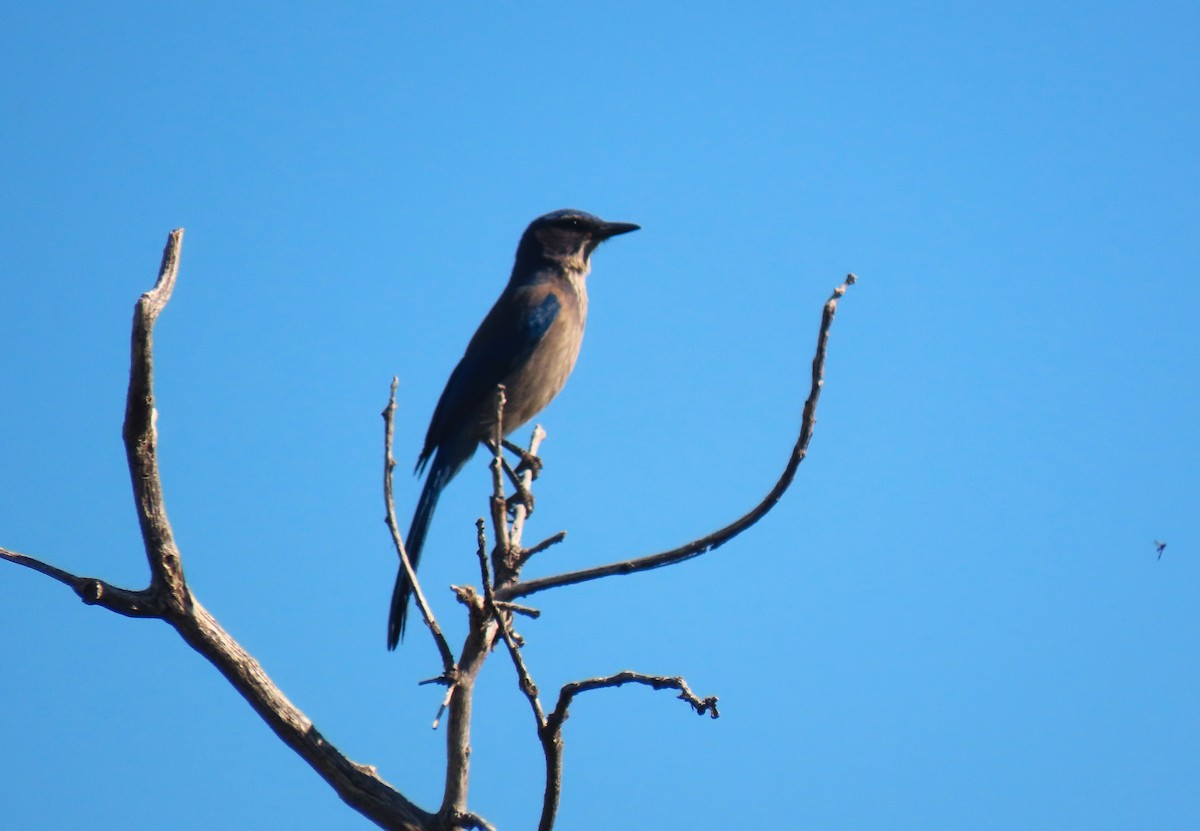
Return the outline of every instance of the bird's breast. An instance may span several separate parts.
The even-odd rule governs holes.
[[[561,391],[577,360],[583,336],[584,322],[580,308],[564,308],[550,327],[526,362],[505,377],[506,401],[504,431],[506,435],[532,419]]]

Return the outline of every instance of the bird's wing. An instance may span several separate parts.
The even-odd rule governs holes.
[[[484,398],[493,394],[496,386],[517,367],[527,360],[560,313],[561,301],[550,287],[543,284],[512,292],[505,292],[489,312],[471,340],[464,355],[449,378],[431,420],[424,447],[416,467],[422,469],[434,450],[464,419],[472,417],[472,413]]]

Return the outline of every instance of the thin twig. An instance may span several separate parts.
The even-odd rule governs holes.
[[[558,532],[532,547],[521,551],[517,559],[517,564],[518,568],[523,567],[532,557],[565,540],[568,533],[564,530]]]
[[[715,532],[676,548],[656,554],[562,574],[520,582],[509,586],[498,586],[496,593],[499,600],[511,600],[556,587],[580,583],[614,575],[624,575],[663,567],[687,560],[718,548],[757,522],[771,510],[791,484],[799,466],[805,458],[815,425],[816,408],[822,387],[829,331],[840,299],[857,278],[851,273],[833,293],[824,307],[815,356],[812,365],[810,393],[804,406],[800,431],[791,455],[780,478],[761,502],[743,516]]]
[[[495,601],[496,607],[502,611],[518,614],[533,619],[541,618],[541,611],[535,608],[515,603],[499,601]]]
[[[477,542],[477,556],[479,563],[484,596],[484,607],[488,614],[494,614],[494,599],[492,581],[488,564],[486,534],[486,521],[481,517],[476,520]]]
[[[398,378],[394,376],[391,382],[389,400],[381,414],[385,423],[385,463],[384,472],[385,520],[400,561],[400,566],[405,572],[417,606],[439,652],[442,661],[444,678],[452,685],[454,676],[455,660],[447,641],[422,591],[398,527],[393,494],[394,469],[396,465],[393,453],[394,419]]]
[[[649,686],[656,690],[674,689],[679,691],[679,699],[688,703],[699,716],[707,713],[714,719],[718,718],[717,697],[711,696],[701,699],[694,694],[684,679],[678,676],[654,676],[632,671],[623,671],[610,676],[587,679],[566,684],[562,688],[555,708],[548,720],[557,724],[565,720],[568,708],[574,697],[580,693],[605,688],[618,687],[628,683],[635,683]]]
[[[436,731],[440,725],[441,719],[452,699],[456,688],[456,684],[450,684],[447,689],[437,711],[435,718],[431,724],[431,728]],[[420,682],[423,683],[430,683],[428,682]]]

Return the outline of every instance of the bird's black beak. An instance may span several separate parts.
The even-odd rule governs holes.
[[[596,237],[602,241],[618,235],[635,231],[640,229],[639,225],[630,223],[614,222],[604,222],[599,228],[596,233]]]

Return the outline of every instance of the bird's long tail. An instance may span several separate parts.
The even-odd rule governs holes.
[[[405,543],[406,551],[414,572],[416,571],[428,529],[442,490],[463,464],[446,464],[443,455],[439,450],[433,461],[419,499]],[[404,633],[412,586],[402,565],[398,572],[392,596],[388,626],[387,646],[389,650],[395,650]]]

